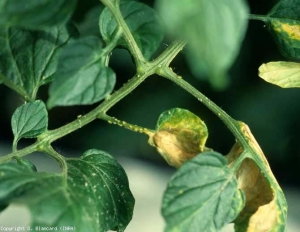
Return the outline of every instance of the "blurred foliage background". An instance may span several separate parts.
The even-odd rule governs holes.
[[[212,88],[207,82],[199,80],[192,76],[187,67],[184,56],[185,50],[172,62],[172,69],[193,85],[222,108],[235,119],[243,121],[248,124],[269,161],[275,175],[281,184],[286,184],[299,187],[298,172],[300,165],[300,149],[298,144],[299,140],[300,122],[299,118],[300,108],[300,89],[282,89],[267,83],[258,77],[258,67],[263,63],[273,61],[286,60],[279,52],[273,39],[263,22],[255,21],[250,21],[245,39],[238,57],[230,72],[230,85],[222,91]],[[174,107],[186,108],[199,116],[207,123],[210,135],[208,139],[207,146],[226,155],[235,142],[233,137],[224,125],[198,101],[171,82],[157,76],[153,76],[148,79],[138,88],[108,112],[112,116],[131,123],[154,129],[160,113]],[[148,146],[147,137],[101,121],[96,121],[54,143],[56,149],[64,155],[74,151],[81,153],[88,149],[93,148],[104,150],[117,157],[128,156],[154,163],[165,168],[169,168],[153,147]],[[10,119],[15,109],[24,102],[19,96],[4,86],[0,84],[0,129],[1,127],[0,141],[11,145],[13,138],[10,123]],[[93,34],[99,35],[97,17],[102,7],[98,0],[80,0],[73,18],[83,36]],[[118,49],[112,55],[110,66],[117,72],[117,89],[133,76],[135,69],[130,56],[126,50]],[[96,106],[67,107],[57,107],[49,112],[49,129],[54,129],[67,123],[88,112]],[[249,0],[251,13],[260,14],[265,14],[276,4],[276,0]],[[38,94],[38,98],[46,100],[48,96],[48,89],[45,85]],[[167,47],[171,40],[167,38],[158,53]],[[153,6],[155,1],[141,1]]]

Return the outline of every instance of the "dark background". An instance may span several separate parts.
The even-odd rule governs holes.
[[[299,114],[300,110],[300,89],[283,89],[265,82],[257,76],[258,68],[262,63],[273,61],[288,60],[281,56],[272,37],[262,21],[250,21],[245,39],[242,46],[240,54],[230,72],[230,85],[226,89],[221,91],[213,88],[206,82],[198,80],[190,74],[184,58],[184,51],[172,62],[172,66],[175,71],[221,107],[234,118],[243,121],[248,124],[270,163],[274,173],[280,183],[299,187],[298,175],[300,164],[299,132],[300,128]],[[157,120],[161,112],[174,107],[186,108],[201,117],[207,125],[210,133],[207,146],[223,154],[227,154],[234,143],[234,139],[226,127],[210,112],[191,96],[171,82],[160,77],[154,76],[148,79],[138,88],[109,111],[110,115],[131,123],[154,129]],[[96,121],[54,143],[54,147],[61,153],[70,155],[74,151],[81,153],[88,149],[94,148],[104,150],[117,157],[128,156],[154,163],[165,168],[169,168],[153,147],[147,145],[147,137],[101,121]],[[24,103],[20,96],[0,84],[0,143],[11,144],[13,138],[10,125],[10,119],[16,107]],[[88,21],[86,15],[90,10],[97,12],[100,4],[97,0],[80,0],[74,16],[74,20],[84,35],[98,33],[97,21]],[[73,120],[79,115],[86,114],[98,104],[91,106],[69,107],[57,107],[49,112],[49,129],[53,129],[63,125]],[[114,52],[110,64],[117,74],[117,83],[115,90],[124,84],[135,72],[131,59],[127,51],[119,49]],[[251,13],[260,14],[266,14],[276,2],[268,0],[249,1]],[[44,86],[38,93],[38,98],[46,100],[48,87]],[[161,46],[160,51],[166,48],[168,42],[167,38],[165,43]],[[154,1],[142,1],[152,6]],[[33,142],[27,139],[27,143]],[[90,18],[94,15],[92,11]]]

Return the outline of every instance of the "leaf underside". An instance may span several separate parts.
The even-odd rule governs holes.
[[[262,64],[259,69],[259,76],[263,79],[268,82],[279,86],[283,88],[299,88],[300,86],[300,65],[299,63],[291,62],[270,62],[266,64]]]

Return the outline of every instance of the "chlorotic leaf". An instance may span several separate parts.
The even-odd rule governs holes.
[[[156,13],[153,9],[142,3],[131,1],[125,1],[120,3],[120,9],[123,16],[134,38],[146,59],[149,59],[158,48],[161,43],[163,39],[163,30]],[[113,38],[115,32],[117,28],[117,24],[112,14],[107,7],[105,8],[100,16],[99,22],[99,26],[101,34],[106,42],[109,43]],[[128,48],[127,44],[122,36],[118,41],[118,45],[123,47]]]
[[[156,127],[156,133],[152,135],[149,141],[150,145],[155,146],[159,152],[170,165],[176,167],[180,167],[183,163],[189,159],[193,158],[197,154],[206,150],[205,145],[208,135],[208,131],[206,125],[199,117],[192,113],[187,110],[178,108],[174,108],[164,112],[160,115]]]
[[[12,117],[11,124],[14,136],[16,141],[17,141],[21,138],[32,138],[36,137],[46,131],[48,126],[48,115],[47,110],[45,105],[42,101],[38,100],[39,101],[31,102],[27,103],[17,108]]]
[[[227,72],[235,60],[239,52],[242,41],[246,31],[248,19],[248,8],[245,0],[225,0],[221,1],[217,0],[188,0],[184,1],[180,0],[162,0],[157,2],[157,6],[166,28],[169,33],[177,37],[178,36],[184,39],[188,42],[186,54],[192,71],[198,77],[204,79],[208,79],[213,86],[219,88],[224,88],[228,81],[226,78]]]
[[[110,68],[105,66],[104,61],[104,56],[102,50],[102,44],[99,38],[91,36],[76,40],[73,41],[66,46],[61,55],[57,69],[57,71],[54,76],[54,80],[50,86],[49,93],[50,97],[47,104],[49,108],[56,106],[85,105],[88,104],[92,104],[101,100],[111,93],[114,87],[116,80],[115,74]]]
[[[58,232],[62,226],[72,226],[78,231],[105,231],[112,230],[123,231],[132,218],[134,203],[134,199],[130,191],[127,177],[125,171],[113,157],[106,153],[98,150],[89,150],[80,159],[67,159],[67,173],[56,174],[50,173],[35,172],[21,165],[14,163],[8,163],[0,165],[0,205],[3,205],[16,202],[27,206],[31,213],[31,226],[50,227],[56,227]]]
[[[268,19],[267,23],[268,23],[270,29],[277,43],[282,54],[287,57],[292,58],[300,59],[300,11],[299,7],[300,1],[298,0],[281,0],[267,15]]]
[[[71,34],[76,34],[75,30],[71,25],[66,27],[55,27],[45,31],[30,31],[13,28],[0,28],[0,81],[20,94],[27,100],[33,101],[40,86],[49,82],[56,69],[58,59],[61,49],[69,40]]]
[[[221,154],[214,152],[205,152],[199,155],[183,164],[181,168],[174,175],[169,182],[163,200],[162,212],[167,224],[165,231],[168,232],[182,231],[186,232],[205,231],[220,231],[223,226],[233,221],[242,209],[245,201],[243,192],[238,189],[237,181],[234,173],[227,166],[227,161]]]
[[[277,231],[285,231],[287,212],[287,203],[283,193],[274,176],[262,151],[247,125],[241,122],[240,123],[240,127],[243,132],[244,137],[248,140],[254,154],[247,156],[249,157],[260,156],[263,162],[259,164],[264,166],[264,170],[258,167],[254,160],[247,158],[243,161],[236,174],[237,175],[238,187],[245,193],[246,199],[246,203],[244,208],[234,222],[235,224],[235,231],[239,232],[248,231],[262,232]],[[233,147],[231,151],[227,156],[229,166],[231,166],[238,157],[242,154],[244,150],[237,142]]]
[[[300,59],[300,10],[299,8],[300,0],[282,0],[277,3],[267,15],[263,16],[258,16],[254,15],[255,19],[261,20],[267,24],[269,29],[275,40],[281,53],[285,56],[289,58]]]
[[[26,4],[19,0],[2,0],[0,4],[0,26],[11,27],[23,27],[33,29],[48,29],[51,27],[65,24],[71,17],[74,10],[76,6],[77,0],[26,0]]]
[[[291,88],[300,87],[300,65],[299,63],[291,62],[270,62],[266,64],[262,64],[259,69],[259,76],[263,79],[268,82],[279,86],[283,88]]]

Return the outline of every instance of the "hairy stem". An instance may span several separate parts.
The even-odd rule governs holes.
[[[136,125],[134,125],[124,121],[122,121],[114,117],[112,117],[106,114],[99,114],[98,117],[100,119],[102,119],[106,121],[111,124],[114,124],[132,131],[142,133],[149,135],[149,136],[154,134],[155,132],[156,131],[146,128]]]
[[[50,144],[46,145],[44,144],[40,146],[38,146],[38,150],[45,153],[59,162],[61,166],[62,170],[64,174],[65,178],[67,178],[67,173],[68,169],[67,164],[64,157],[54,150],[52,146]]]
[[[26,156],[26,155],[42,149],[43,145],[45,147],[50,145],[51,143],[60,138],[75,131],[97,119],[100,118],[108,121],[112,119],[112,118],[106,115],[106,112],[135,89],[137,87],[148,77],[154,74],[159,69],[164,65],[168,65],[174,58],[182,49],[185,43],[181,41],[175,41],[154,61],[148,64],[146,68],[139,72],[123,86],[109,97],[97,107],[88,113],[84,115],[79,117],[74,121],[59,128],[52,130],[47,131],[38,137],[38,141],[30,146],[7,155],[0,158],[0,163],[9,162],[14,156],[21,157]],[[152,131],[148,129],[143,128],[126,123],[126,126],[129,130],[131,125],[134,132],[134,129],[143,129],[145,133],[149,135]],[[45,152],[49,155],[54,154],[54,152],[49,153]]]
[[[257,20],[262,21],[266,23],[268,21],[268,17],[263,15],[260,15],[250,14],[248,18],[251,20]]]
[[[153,61],[153,64],[159,64],[156,66],[161,67],[168,67],[172,61],[184,47],[186,44],[185,40],[177,39],[169,46],[167,48],[162,54]]]
[[[218,106],[204,95],[191,85],[175,73],[169,68],[167,67],[161,68],[163,69],[158,70],[158,74],[172,81],[195,97],[202,103],[207,107],[220,118],[229,129],[236,138],[241,144],[244,148],[245,147],[247,146],[247,142],[242,134],[238,121],[237,121],[231,117],[224,111]]]
[[[130,51],[134,58],[137,68],[145,66],[147,62],[142,53],[131,33],[129,28],[126,23],[121,13],[119,6],[119,2],[114,2],[110,0],[101,0],[101,1],[111,12],[115,18],[116,21],[119,27],[122,28],[123,34],[128,46]]]
[[[37,141],[37,142],[20,150],[13,152],[4,156],[0,157],[0,164],[3,163],[7,162],[11,160],[15,157],[19,157],[20,158],[32,153],[38,150],[38,146],[42,144],[42,141]]]

